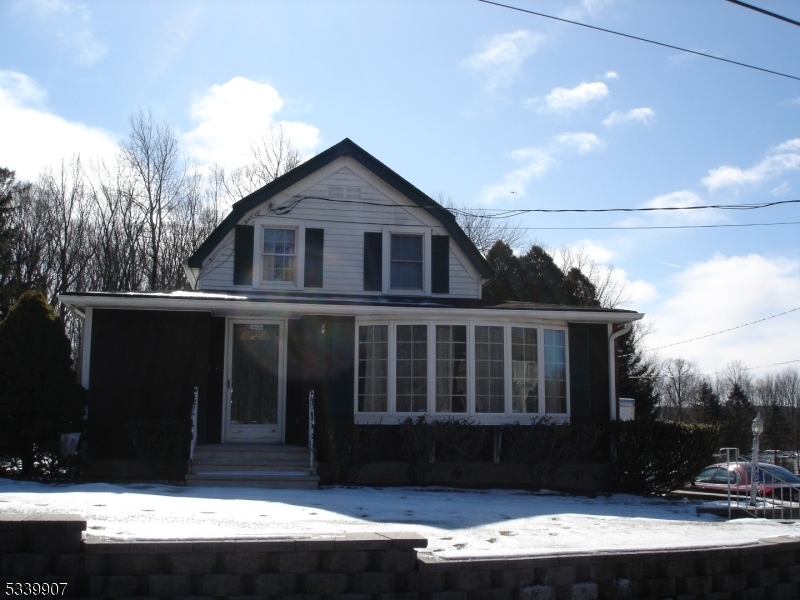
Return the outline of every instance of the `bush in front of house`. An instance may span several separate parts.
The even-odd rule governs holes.
[[[76,375],[72,368],[70,345],[62,323],[43,295],[37,291],[30,291],[23,294],[0,324],[0,454],[8,472],[28,477],[69,475],[68,462],[60,459],[60,434],[79,431],[81,413],[86,399],[86,392],[76,381]]]
[[[612,459],[612,474],[614,489],[620,492],[636,494],[659,495],[680,488],[704,467],[713,462],[713,454],[718,448],[720,431],[718,426],[711,425],[653,421],[634,421],[611,423]]]

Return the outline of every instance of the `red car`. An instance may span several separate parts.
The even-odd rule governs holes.
[[[691,483],[691,489],[722,494],[727,494],[729,480],[732,495],[749,496],[751,488],[751,478],[752,464],[748,462],[737,462],[735,463],[718,463],[707,467],[696,476]],[[800,478],[785,468],[767,463],[759,463],[756,487],[758,496],[787,501],[800,501]]]

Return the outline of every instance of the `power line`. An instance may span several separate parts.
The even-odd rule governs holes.
[[[758,323],[791,313],[800,310],[800,306],[796,308],[792,309],[757,320],[747,323],[712,333],[686,340],[674,343],[651,349],[653,351],[687,343],[714,336],[727,332],[735,330]]]
[[[800,22],[794,20],[772,12],[759,7],[754,6],[741,1],[742,0],[727,0],[727,1],[741,6],[761,13],[784,21],[797,26],[800,26]]]
[[[522,230],[620,230],[647,230],[670,229],[695,229],[700,228],[704,229],[717,228],[732,228],[789,225],[800,225],[800,221],[795,221],[791,222],[754,223],[738,224],[697,225],[654,226],[619,226],[615,227],[611,226],[607,227],[518,227]]]
[[[791,79],[800,81],[800,77],[787,74],[724,58],[693,50],[664,43],[641,37],[570,20],[512,6],[488,0],[477,0],[481,2],[542,17],[612,34],[684,52],[748,68]]]

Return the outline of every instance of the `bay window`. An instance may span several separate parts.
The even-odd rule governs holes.
[[[358,348],[358,411],[368,413],[374,412],[383,413],[388,412],[388,325],[369,325],[359,327]]]
[[[397,325],[396,332],[396,385],[395,392],[397,412],[422,413],[427,413],[427,325]]]
[[[436,325],[436,413],[467,413],[467,325]]]

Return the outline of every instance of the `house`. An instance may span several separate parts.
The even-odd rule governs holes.
[[[88,423],[89,453],[96,458],[126,459],[133,453],[129,436],[121,435],[121,424],[144,419],[188,419],[196,397],[196,449],[193,480],[283,485],[294,476],[308,477],[309,395],[313,389],[317,416],[351,419],[354,423],[391,425],[422,414],[431,419],[470,418],[474,423],[500,425],[545,416],[563,421],[616,419],[617,409],[612,340],[643,315],[633,311],[517,303],[493,304],[482,300],[482,289],[492,278],[492,270],[447,210],[347,138],[241,200],[184,265],[192,290],[157,293],[66,293],[59,298],[84,320],[80,376],[89,393]],[[274,475],[283,460],[284,477]]]

